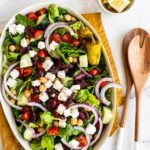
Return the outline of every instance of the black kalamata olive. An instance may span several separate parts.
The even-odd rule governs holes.
[[[45,74],[44,70],[38,70],[37,73],[38,78],[43,77]]]
[[[39,60],[35,57],[32,57],[31,59],[34,65],[36,65],[38,61]]]
[[[35,123],[36,123],[37,119],[37,115],[33,112],[32,111],[30,118],[30,122]]]
[[[57,109],[58,105],[59,107],[60,101],[57,99],[51,99],[48,104],[48,108],[51,109]]]
[[[26,46],[28,47],[21,47],[20,49],[20,53],[23,54],[28,53],[30,49],[30,46]]]
[[[83,120],[84,121],[91,119],[90,118],[90,116],[88,112],[82,109],[81,109],[79,113],[79,118]]]
[[[39,87],[35,86],[37,87],[32,87],[34,93],[39,93],[40,92]]]
[[[26,27],[25,31],[26,35],[30,38],[34,36],[34,33],[35,29],[33,27],[29,26],[27,27]]]

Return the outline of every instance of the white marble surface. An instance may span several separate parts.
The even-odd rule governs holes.
[[[136,1],[133,7],[128,12],[120,14],[116,14],[114,15],[105,13],[100,7],[99,9],[98,1],[96,0],[51,0],[51,2],[54,2],[61,3],[74,9],[75,9],[81,13],[96,12],[102,12],[103,23],[106,31],[107,36],[109,40],[112,50],[113,55],[119,75],[119,77],[123,86],[124,92],[125,94],[125,77],[123,65],[122,60],[121,50],[121,46],[123,38],[126,33],[126,32],[135,27],[140,27],[144,28],[148,31],[150,32],[150,15],[149,11],[150,1],[148,0],[134,0]],[[150,99],[149,101],[150,93],[150,82],[148,82],[145,90],[143,94],[141,110],[141,131],[140,146],[140,150],[150,150],[150,116],[149,118],[150,110]],[[47,0],[0,0],[0,30],[1,32],[7,20],[18,11],[27,6],[31,4],[39,2],[46,1]],[[133,150],[134,128],[135,101],[134,93],[133,89],[131,96],[128,115],[126,131],[125,132],[124,141],[122,146],[122,150]],[[108,139],[101,149],[102,150],[115,150],[116,135]],[[120,113],[121,115],[121,111],[120,109]]]

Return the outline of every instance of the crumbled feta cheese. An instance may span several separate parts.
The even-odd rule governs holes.
[[[52,81],[52,82],[56,79],[56,75],[49,72],[47,72],[45,76],[45,78]]]
[[[65,87],[62,89],[62,91],[67,97],[71,96],[72,92],[72,90]]]
[[[58,79],[56,79],[53,85],[53,88],[57,90],[57,91],[61,91],[64,86],[63,85]]]
[[[80,90],[81,86],[80,88],[80,85],[72,85],[71,90],[73,90],[75,92],[79,90]]]
[[[36,54],[37,56],[37,51],[33,50],[31,50],[30,49],[29,54],[31,58],[35,56]]]
[[[11,71],[10,75],[13,79],[17,79],[19,76],[19,71],[15,69],[12,71]]]
[[[24,37],[21,41],[21,46],[25,48],[26,47],[28,46],[28,43],[26,39]]]
[[[58,100],[63,101],[67,101],[67,96],[62,92],[60,92],[58,96]]]
[[[16,86],[17,82],[15,79],[9,78],[7,82],[7,85],[11,88]]]
[[[46,102],[49,98],[48,94],[46,92],[42,92],[41,94],[40,92],[39,98],[42,102]]]
[[[52,49],[53,52],[58,46],[58,43],[57,43],[54,41],[53,40],[49,46],[49,53]]]
[[[65,120],[61,120],[60,122],[59,120],[59,127],[64,128],[66,127],[66,121]]]
[[[63,104],[59,104],[58,109],[57,107],[56,112],[60,114],[60,115],[64,115],[63,114],[66,108],[65,107]]]
[[[35,86],[40,86],[41,84],[42,83],[38,80],[34,80],[33,82],[32,80],[32,86],[37,87]]]
[[[50,88],[53,84],[49,79],[45,84],[46,89],[47,88]]]
[[[86,128],[86,133],[92,135],[96,132],[96,127],[93,125],[89,123],[87,127]]]
[[[64,70],[60,71],[59,70],[57,74],[58,78],[62,79],[66,78],[66,75]]]
[[[20,34],[24,33],[25,31],[25,26],[21,24],[18,24],[16,28],[17,32]]]
[[[76,140],[71,140],[70,142],[69,140],[69,145],[75,148],[77,148],[78,147],[80,143]]]
[[[63,144],[59,143],[55,145],[55,150],[64,150],[62,145]]]
[[[71,109],[71,116],[74,118],[78,118],[79,114],[79,112],[77,108],[73,108],[75,109]]]
[[[52,66],[54,64],[52,60],[47,60],[43,63],[43,67],[45,71],[48,71]]]
[[[45,43],[43,41],[39,41],[41,42],[38,42],[38,48],[40,49],[44,49],[45,47]]]
[[[70,109],[66,109],[65,111],[64,109],[64,116],[67,117],[71,116],[71,110]]]
[[[17,33],[17,29],[16,31],[17,25],[15,24],[13,24],[9,26],[9,31],[12,35],[16,35]]]

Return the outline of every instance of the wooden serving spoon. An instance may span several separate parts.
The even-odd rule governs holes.
[[[135,87],[136,97],[136,108],[135,125],[135,149],[137,145],[138,146],[139,139],[140,133],[140,113],[141,97],[144,87],[150,75],[150,35],[145,35],[145,37],[136,36],[131,42],[129,46],[128,53],[128,60],[131,73],[133,81]]]
[[[124,103],[123,111],[121,119],[120,128],[118,132],[118,137],[116,146],[116,150],[122,150],[122,144],[124,132],[124,127],[125,129],[127,115],[129,102],[129,98],[130,96],[131,90],[133,83],[131,76],[130,69],[129,71],[128,56],[128,49],[129,45],[133,38],[137,36],[138,35],[145,35],[147,34],[148,36],[148,31],[147,33],[144,29],[138,28],[134,28],[136,29],[133,29],[126,34],[123,40],[122,49],[122,55],[124,66],[126,78],[126,94],[125,98]]]

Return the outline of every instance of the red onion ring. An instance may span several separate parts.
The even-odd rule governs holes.
[[[2,95],[4,99],[7,103],[9,105],[14,108],[18,110],[22,110],[22,107],[12,104],[8,98],[7,97],[5,91],[4,86],[3,84],[1,89]]]
[[[34,133],[33,137],[31,138],[38,138],[45,134],[46,132],[46,130],[43,130],[43,131],[37,134]]]
[[[4,87],[6,91],[12,98],[17,100],[17,97],[13,94],[12,94],[7,85],[7,80],[11,70],[19,64],[19,62],[15,62],[17,63],[12,64],[7,70],[4,76]]]
[[[99,129],[96,137],[90,144],[90,146],[92,146],[97,142],[101,135],[103,127],[103,124],[101,118],[99,118],[99,124],[100,128]]]
[[[121,86],[121,85],[114,83],[110,83],[106,85],[101,89],[100,96],[103,103],[104,104],[107,106],[109,106],[111,102],[107,100],[105,95],[106,91],[110,88],[119,88],[120,90]]]
[[[112,78],[106,77],[101,79],[96,83],[95,90],[96,97],[100,100],[100,94],[99,89],[101,84],[104,82],[109,81],[107,82],[112,82],[114,80]]]
[[[30,102],[29,101],[28,106],[34,106],[39,108],[44,111],[47,111],[47,109],[42,105],[38,103],[34,102]]]
[[[70,144],[69,146],[69,142],[68,144],[65,139],[63,139],[62,137],[61,142],[71,149],[79,150],[77,149],[87,150],[90,144],[90,136],[86,133],[85,129],[81,127],[75,126],[74,128],[75,130],[79,130],[83,132],[85,135],[88,142],[87,146],[86,146],[82,148],[80,147],[76,147],[76,148],[71,146]]]
[[[92,78],[93,76],[87,72],[78,64],[77,65],[78,67],[87,77]]]
[[[69,107],[70,109],[79,108],[86,108],[92,111],[95,117],[95,119],[93,123],[93,125],[97,125],[96,124],[98,121],[98,115],[97,111],[98,111],[95,107],[87,105],[88,104],[75,104]]]

